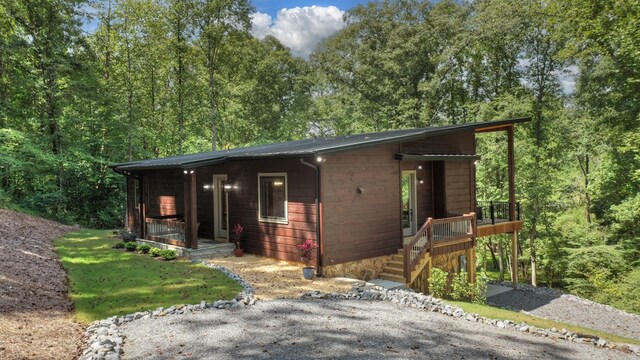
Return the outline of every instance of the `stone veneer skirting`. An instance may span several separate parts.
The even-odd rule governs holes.
[[[139,238],[135,240],[139,244],[147,244],[151,246],[165,250],[174,250],[178,256],[185,257],[192,259],[210,258],[232,256],[234,247],[234,243],[222,243],[211,245],[207,245],[206,247],[195,249],[188,248],[172,245],[146,239],[141,239]]]
[[[324,266],[322,269],[323,276],[328,277],[348,277],[366,281],[377,278],[382,271],[384,266],[391,260],[392,255],[386,255],[377,257],[339,264]]]

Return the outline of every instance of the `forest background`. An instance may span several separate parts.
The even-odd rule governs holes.
[[[0,206],[16,208],[87,227],[112,228],[123,226],[124,178],[107,168],[110,163],[295,139],[530,116],[533,120],[516,128],[517,192],[525,225],[517,258],[521,275],[533,284],[557,287],[640,314],[640,140],[640,2],[633,0],[602,1],[596,0],[512,0],[440,1],[392,0],[363,4],[344,13],[345,28],[321,43],[307,59],[296,57],[273,36],[258,40],[250,34],[252,4],[247,0],[0,0]],[[478,201],[506,200],[506,160],[504,135],[483,135],[477,145],[482,159],[477,165]],[[484,240],[479,249],[480,265],[490,271],[506,267],[513,258],[500,236]],[[84,31],[86,20],[98,24],[94,32]],[[566,79],[575,79],[575,86],[562,86]]]

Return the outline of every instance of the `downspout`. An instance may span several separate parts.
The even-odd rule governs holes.
[[[300,158],[300,163],[304,165],[308,166],[314,169],[316,174],[315,183],[316,181],[315,194],[316,218],[316,237],[318,245],[316,254],[317,262],[316,270],[318,276],[322,276],[322,262],[320,248],[321,250],[320,223],[320,204],[319,200],[320,192],[320,171],[319,166],[313,164],[305,161],[304,158]]]

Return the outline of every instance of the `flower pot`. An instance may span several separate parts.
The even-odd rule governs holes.
[[[306,267],[302,269],[304,278],[308,280],[312,280],[314,278],[314,274],[315,270],[313,267]]]
[[[239,249],[238,248],[234,249],[234,255],[237,257],[242,257],[244,253],[243,249]]]

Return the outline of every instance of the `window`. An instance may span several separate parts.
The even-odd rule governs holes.
[[[287,208],[287,177],[286,173],[266,173],[258,175],[259,219],[261,221],[287,223],[288,219]]]

